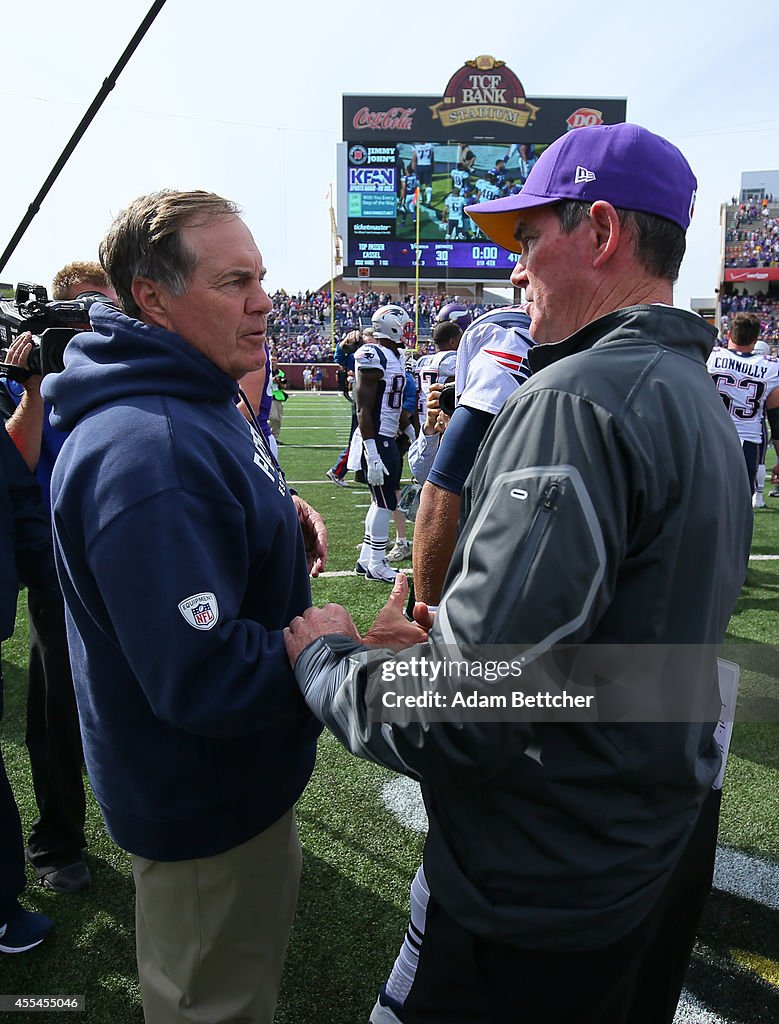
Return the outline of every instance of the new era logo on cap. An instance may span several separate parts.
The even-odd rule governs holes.
[[[575,183],[577,184],[596,180],[596,174],[586,168],[580,165],[576,167],[575,176]]]

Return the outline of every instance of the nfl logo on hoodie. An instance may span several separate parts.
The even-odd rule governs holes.
[[[215,595],[209,592],[193,595],[178,604],[178,608],[187,623],[197,629],[202,630],[209,630],[217,623],[219,614],[217,601]]]

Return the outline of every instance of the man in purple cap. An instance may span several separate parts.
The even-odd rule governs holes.
[[[711,876],[722,756],[713,734],[720,709],[716,655],[745,576],[751,536],[750,490],[736,433],[705,368],[716,333],[701,317],[671,306],[697,183],[683,155],[671,143],[633,124],[578,128],[558,140],[539,158],[519,195],[480,204],[468,211],[487,236],[519,254],[512,282],[525,289],[536,346],[528,353],[533,375],[504,405],[485,439],[463,493],[460,533],[435,620],[418,604],[416,619],[430,630],[427,642],[396,654],[375,651],[361,658],[349,617],[336,606],[309,610],[287,630],[288,653],[309,706],[351,751],[420,780],[430,823],[423,866],[430,894],[418,932],[419,960],[403,991],[388,992],[371,1014],[372,1024],[437,1022],[561,1024],[671,1024]],[[518,651],[521,676],[475,689],[476,667],[498,651],[508,658]],[[544,700],[588,691],[589,714],[543,714]],[[465,694],[510,700],[505,711],[452,713]],[[446,677],[457,664],[459,684]]]

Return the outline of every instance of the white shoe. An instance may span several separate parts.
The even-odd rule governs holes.
[[[388,553],[386,557],[387,562],[401,562],[411,557],[411,545],[407,539],[398,539]]]
[[[349,487],[348,482],[338,477],[335,473],[332,468],[327,471],[326,476],[332,483],[340,487]]]
[[[762,491],[758,491],[753,494],[752,501],[752,505],[753,509],[766,508],[765,503]]]
[[[394,584],[398,573],[388,565],[386,558],[377,565],[366,567],[366,579]]]

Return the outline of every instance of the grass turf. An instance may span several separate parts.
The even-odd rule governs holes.
[[[405,927],[408,886],[421,857],[422,836],[400,825],[382,804],[381,788],[391,774],[347,755],[331,737],[322,737],[316,771],[297,809],[305,859],[300,899],[276,1020],[281,1024],[354,1024],[366,1020],[378,986],[393,961]],[[40,948],[25,955],[0,959],[0,992],[7,994],[86,994],[88,1024],[143,1021],[134,960],[133,889],[128,857],[108,840],[97,807],[89,793],[87,830],[94,887],[71,897],[48,892],[30,880],[23,903],[53,916],[57,930]],[[771,981],[771,964],[779,959],[776,907],[725,892],[714,892],[704,917],[688,983],[705,1007],[738,1024],[768,1024],[779,1019],[779,990]],[[331,546],[329,572],[353,569],[368,499],[366,487],[336,488],[324,476],[348,436],[350,408],[340,396],[295,395],[285,408],[280,457],[290,483],[327,517]],[[736,723],[726,782],[720,832],[721,844],[766,860],[773,872],[779,857],[779,817],[775,808],[779,779],[778,728],[775,722]],[[744,674],[746,684],[776,686],[775,647],[779,606],[779,561],[752,562],[744,591],[730,625],[730,641],[749,645],[751,661],[761,648],[767,657]],[[14,637],[4,645],[6,706],[3,724],[3,751],[26,831],[36,814],[24,739],[24,703],[27,631],[22,600]],[[360,629],[366,630],[386,599],[389,588],[350,576],[313,581],[314,603],[336,601],[349,607]],[[754,553],[779,553],[779,501],[768,500],[768,508],[755,514]],[[55,1014],[39,1013],[35,1019],[44,1022]]]

